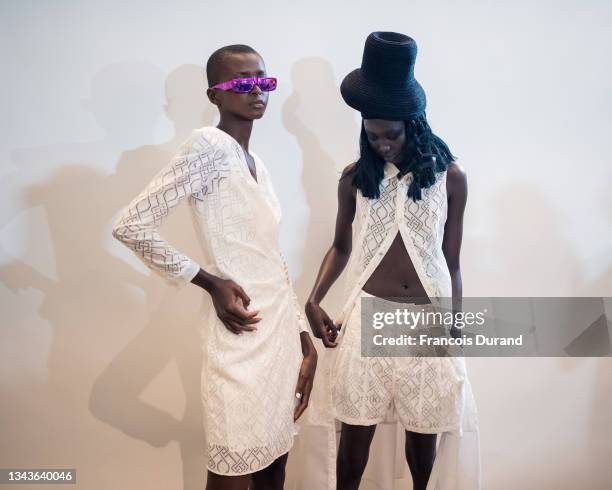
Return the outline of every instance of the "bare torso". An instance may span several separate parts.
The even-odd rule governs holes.
[[[389,249],[378,266],[367,280],[362,289],[368,293],[378,297],[395,298],[406,297],[422,299],[414,302],[430,302],[400,235],[398,232]]]

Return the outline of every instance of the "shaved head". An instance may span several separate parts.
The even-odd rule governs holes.
[[[254,49],[247,45],[239,44],[231,45],[220,48],[213,53],[209,58],[206,65],[206,72],[209,88],[224,81],[220,79],[225,59],[229,56],[235,54],[254,54],[259,55]]]

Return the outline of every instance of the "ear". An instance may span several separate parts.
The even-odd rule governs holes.
[[[208,88],[206,92],[209,100],[213,105],[219,106],[219,100],[218,100],[216,91],[211,88]]]

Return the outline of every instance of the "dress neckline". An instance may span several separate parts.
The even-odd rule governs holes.
[[[258,158],[256,154],[252,151],[246,152],[240,144],[232,135],[221,129],[215,126],[211,126],[216,130],[228,137],[231,141],[236,147],[240,155],[241,160],[245,164],[240,167],[248,174],[247,178],[250,183],[254,185],[259,186],[261,180],[261,176],[260,167],[258,163]],[[252,158],[255,166],[256,177],[251,174],[246,156],[247,152]]]

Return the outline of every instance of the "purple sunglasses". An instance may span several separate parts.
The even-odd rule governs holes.
[[[231,90],[237,93],[250,93],[256,84],[262,91],[272,91],[276,89],[277,85],[277,79],[272,77],[251,77],[249,78],[237,78],[224,82],[215,85],[211,88],[218,88],[224,90]]]

